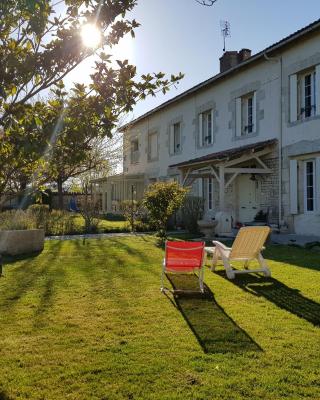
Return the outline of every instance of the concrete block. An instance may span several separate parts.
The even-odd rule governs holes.
[[[44,229],[35,229],[33,230],[8,230],[0,231],[0,254],[15,256],[14,255],[26,254],[34,252],[42,251],[44,246]]]

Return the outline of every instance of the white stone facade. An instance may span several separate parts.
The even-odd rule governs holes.
[[[237,65],[180,95],[137,119],[123,128],[124,138],[123,174],[128,181],[130,176],[140,177],[139,196],[142,196],[141,183],[145,186],[156,180],[179,179],[181,183],[192,185],[194,194],[205,196],[207,216],[214,216],[216,212],[222,209],[232,215],[233,224],[249,222],[259,211],[268,212],[268,221],[292,232],[320,235],[320,22],[318,21]],[[98,184],[97,190],[104,194],[112,177]],[[215,154],[235,150],[228,158],[217,160]],[[255,153],[254,144],[267,143]],[[113,211],[107,204],[103,211]],[[206,162],[200,160],[206,156]]]

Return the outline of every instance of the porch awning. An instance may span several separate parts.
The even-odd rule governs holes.
[[[237,158],[242,155],[248,152],[254,153],[264,149],[270,146],[271,147],[277,143],[277,139],[271,139],[273,140],[268,140],[248,145],[213,153],[186,161],[176,164],[170,165],[170,167],[182,168],[185,167],[194,167],[198,165],[205,164],[211,164],[217,162],[221,162],[235,158]]]

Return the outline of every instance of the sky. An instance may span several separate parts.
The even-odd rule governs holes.
[[[138,5],[128,16],[137,20],[141,25],[136,31],[136,38],[132,40],[129,36],[123,39],[117,47],[112,51],[118,59],[128,59],[131,63],[136,65],[138,74],[163,71],[169,74],[182,72],[186,75],[179,85],[164,96],[159,94],[156,98],[148,98],[137,105],[132,114],[128,116],[128,120],[135,118],[195,85],[213,76],[219,72],[219,58],[223,53],[223,39],[221,34],[220,21],[225,20],[229,21],[231,28],[231,37],[227,39],[226,50],[239,50],[243,48],[250,48],[254,54],[303,27],[320,18],[320,0],[219,0],[211,7],[200,6],[195,0],[138,0]],[[93,60],[88,60],[70,75],[66,83],[70,85],[74,81],[87,82]]]

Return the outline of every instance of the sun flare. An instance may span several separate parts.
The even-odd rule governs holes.
[[[82,26],[81,31],[81,35],[83,43],[86,47],[92,48],[96,48],[100,44],[102,37],[101,33],[97,27],[93,24],[86,24]]]

